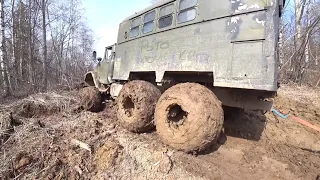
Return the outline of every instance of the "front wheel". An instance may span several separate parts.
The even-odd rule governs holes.
[[[102,108],[102,98],[100,93],[98,89],[93,86],[88,86],[90,87],[86,87],[80,90],[79,92],[80,100],[81,98],[80,104],[83,108],[85,110],[93,112],[97,112],[101,110]]]
[[[195,152],[204,150],[211,145],[216,143],[222,129],[223,121],[223,116],[224,116],[221,102],[217,98],[211,90],[199,84],[193,83],[183,83],[174,86],[165,91],[160,98],[157,104],[155,112],[155,119],[157,132],[161,139],[164,143],[173,147],[173,148],[187,152]]]

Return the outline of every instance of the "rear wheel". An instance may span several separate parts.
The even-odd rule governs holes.
[[[161,94],[159,89],[154,85],[148,82],[139,80],[135,80],[127,83],[124,85],[119,94],[117,101],[117,105],[118,109],[117,114],[118,119],[123,127],[132,132],[139,132],[137,133],[144,132],[150,130],[154,128],[154,124],[153,120],[154,116],[154,112],[157,101]]]
[[[176,149],[188,152],[192,152],[201,151],[207,148],[207,147],[216,143],[222,129],[223,121],[223,111],[221,103],[211,90],[199,84],[193,83],[184,83],[173,86],[163,93],[157,104],[155,112],[155,117],[157,132],[164,143],[169,145]]]

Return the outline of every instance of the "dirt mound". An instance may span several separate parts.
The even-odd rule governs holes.
[[[73,105],[77,104],[78,101],[76,97],[72,92],[63,94],[58,94],[54,92],[50,93],[43,93],[32,95],[28,97],[13,103],[7,106],[6,109],[7,109],[13,113],[14,115],[26,118],[32,118],[51,115],[65,110],[72,107]]]
[[[104,120],[87,112],[83,112],[81,118],[77,118],[73,121],[67,121],[70,117],[60,116],[48,118],[45,120],[46,125],[44,129],[40,126],[37,119],[26,119],[23,125],[16,127],[15,131],[1,148],[1,160],[0,167],[3,173],[0,176],[1,179],[17,178],[22,179],[55,179],[65,178],[70,179],[78,178],[84,174],[88,177],[93,177],[99,169],[95,169],[96,164],[92,157],[97,151],[104,143],[109,135],[115,133],[105,129],[109,126],[101,127]],[[92,152],[75,145],[71,142],[74,138],[92,147]]]

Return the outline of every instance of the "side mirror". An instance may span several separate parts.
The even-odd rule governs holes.
[[[93,55],[92,56],[95,61],[97,58],[97,52],[95,51],[93,51]]]

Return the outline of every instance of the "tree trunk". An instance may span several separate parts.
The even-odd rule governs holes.
[[[12,0],[11,3],[11,10],[12,22],[11,20],[12,26],[12,61],[14,64],[15,71],[16,77],[15,75],[16,82],[19,86],[20,82],[20,77],[18,76],[19,72],[19,63],[16,58],[16,30],[15,17],[15,13],[14,9],[15,5],[15,0]],[[19,88],[18,86],[17,88]]]
[[[301,70],[302,62],[300,54],[300,51],[299,51],[302,44],[301,41],[301,30],[302,32],[301,25],[302,12],[301,8],[302,8],[301,0],[295,0],[295,25],[296,29],[295,46],[296,47],[295,49],[299,52],[294,52],[296,53],[294,65],[294,81],[297,82],[298,82],[298,78],[299,80]]]
[[[307,40],[306,44],[305,53],[304,51],[305,55],[305,61],[306,65],[308,63],[310,58],[309,55],[309,44],[310,44],[309,40]],[[309,12],[310,5],[310,1],[309,1],[306,6],[307,6],[306,9],[307,7],[306,11],[306,15],[307,27],[309,27],[311,23],[310,21]]]
[[[43,40],[43,70],[42,89],[43,91],[47,91],[48,81],[48,68],[47,55],[47,51],[46,28],[46,1],[44,0],[42,0],[42,22]]]
[[[296,61],[293,63],[294,69],[293,67],[294,73],[294,81],[298,83],[301,83],[302,77],[303,72],[305,71],[304,66],[306,63],[305,64],[305,59],[303,59],[305,54],[305,49],[306,45],[302,36],[302,19],[306,3],[306,0],[295,0],[295,25],[296,29],[295,44],[295,49],[296,49],[294,61]]]
[[[0,0],[0,22],[1,26],[0,45],[0,60],[1,72],[3,80],[3,86],[5,90],[5,96],[9,96],[12,94],[10,84],[8,69],[9,63],[6,55],[5,36],[5,29],[4,10],[4,0]]]
[[[28,39],[28,57],[29,61],[28,68],[28,81],[32,86],[34,92],[36,89],[34,79],[34,60],[34,49],[33,36],[34,26],[32,23],[32,10],[31,12],[32,6],[32,0],[29,0],[28,5],[29,9],[28,20],[29,27],[28,27],[29,32]]]
[[[295,0],[295,6],[296,10],[295,8],[296,24],[296,33],[297,37],[296,41],[297,39],[298,43],[301,38],[301,31],[302,33],[301,25],[302,13],[303,13],[302,9],[303,5],[301,1],[302,0]],[[298,45],[299,47],[299,44]]]

